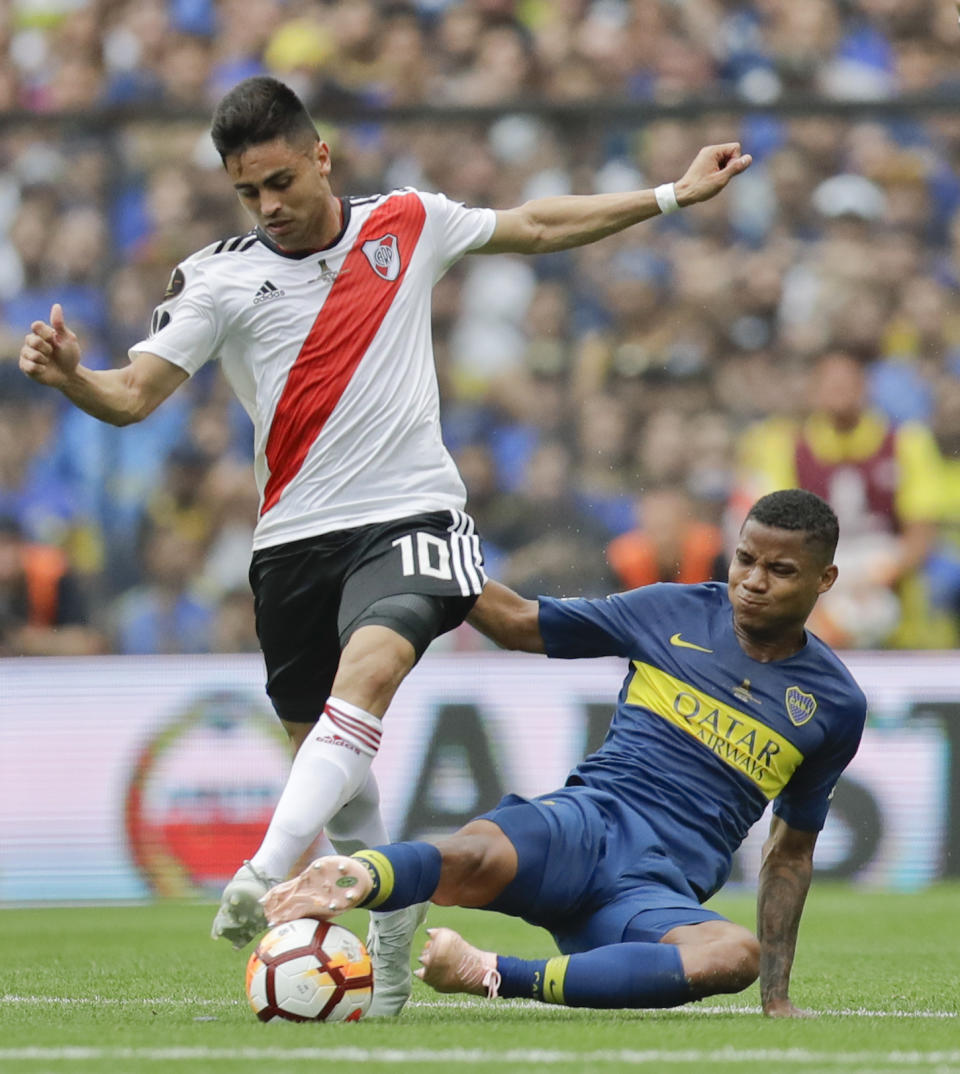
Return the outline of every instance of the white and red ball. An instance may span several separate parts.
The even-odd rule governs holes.
[[[353,932],[338,924],[309,918],[303,918],[277,926],[264,935],[248,962],[246,972],[246,989],[251,1008],[261,1021],[277,1018],[293,1021],[356,1021],[369,1011],[373,993],[373,973],[370,957],[363,943]]]

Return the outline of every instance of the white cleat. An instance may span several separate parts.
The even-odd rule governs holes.
[[[367,1017],[393,1017],[398,1015],[409,998],[412,990],[411,953],[415,933],[425,920],[429,903],[422,903],[401,909],[384,913],[373,911],[370,916],[370,924],[366,943],[373,963],[374,988],[373,997]]]
[[[494,998],[498,997],[501,977],[497,969],[497,957],[494,952],[482,951],[469,944],[455,931],[447,928],[427,929],[429,939],[419,959],[423,968],[416,971],[416,976],[440,993],[463,993]]]
[[[361,904],[372,889],[373,882],[365,866],[355,858],[339,855],[330,855],[316,859],[294,878],[271,887],[269,891],[261,894],[260,903],[266,920],[271,926],[305,917],[329,919]]]
[[[267,928],[267,920],[259,900],[276,883],[247,861],[237,871],[222,893],[220,905],[213,922],[210,936],[214,939],[223,938],[229,940],[238,951]]]

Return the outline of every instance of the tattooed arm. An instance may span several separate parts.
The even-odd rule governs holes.
[[[813,851],[818,833],[801,831],[790,827],[775,815],[764,848],[759,880],[757,911],[757,933],[761,946],[760,977],[761,999],[764,1013],[772,1017],[804,1017],[809,1015],[792,1004],[788,994],[790,973],[793,961],[800,918],[811,879]]]

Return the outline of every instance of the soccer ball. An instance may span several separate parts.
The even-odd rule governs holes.
[[[302,918],[275,927],[263,937],[248,962],[246,972],[246,990],[251,1007],[261,1021],[277,1018],[293,1021],[356,1021],[369,1010],[373,993],[373,974],[371,961],[365,946],[355,934],[341,925],[309,918]]]

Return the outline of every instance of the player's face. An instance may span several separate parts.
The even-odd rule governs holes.
[[[824,563],[819,546],[808,544],[805,533],[766,526],[749,518],[744,525],[729,569],[728,588],[736,628],[750,639],[775,641],[782,636],[786,640],[798,636],[818,597],[832,586],[837,574],[835,566]]]
[[[318,249],[330,242],[339,230],[339,213],[329,188],[330,158],[327,143],[304,139],[293,142],[278,138],[272,141],[251,146],[240,153],[226,157],[225,167],[242,203],[255,222],[284,250]]]

